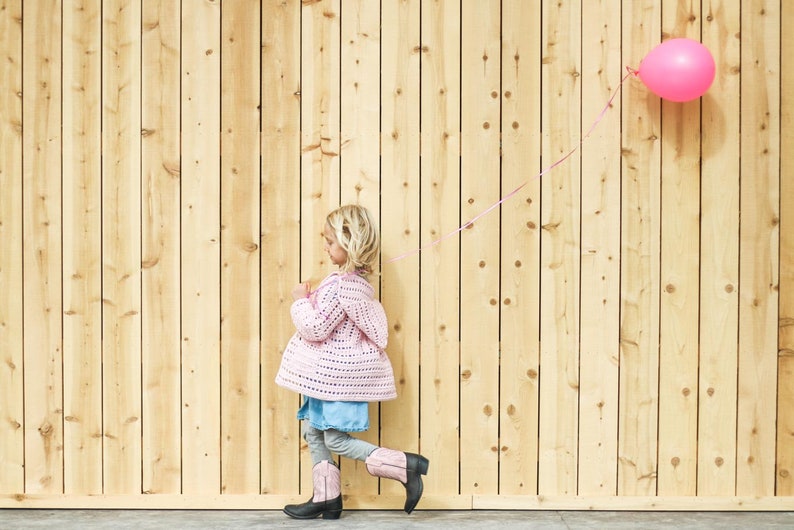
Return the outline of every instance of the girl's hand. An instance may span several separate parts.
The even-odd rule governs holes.
[[[305,282],[297,285],[293,288],[292,292],[293,300],[297,300],[309,297],[311,293],[311,290],[309,282]]]

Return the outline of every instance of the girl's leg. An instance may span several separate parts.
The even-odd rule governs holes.
[[[313,465],[316,465],[323,461],[334,462],[333,456],[325,441],[324,432],[313,427],[308,420],[304,420],[302,426],[303,436],[308,445]]]
[[[342,456],[366,462],[369,473],[375,476],[399,480],[406,487],[406,500],[404,509],[407,513],[411,513],[422,496],[423,490],[423,484],[421,476],[427,473],[429,461],[423,456],[380,447],[333,429],[324,431],[325,447]]]
[[[302,425],[303,437],[307,441],[313,463],[312,475],[313,485],[313,496],[307,502],[300,504],[291,504],[284,507],[284,512],[291,517],[299,519],[309,519],[321,516],[325,519],[339,519],[343,506],[341,492],[341,481],[339,468],[334,463],[333,456],[325,444],[323,432],[311,426],[308,420],[304,420]]]
[[[378,447],[366,441],[355,438],[347,433],[332,429],[324,431],[324,445],[332,452],[348,458],[363,461]]]

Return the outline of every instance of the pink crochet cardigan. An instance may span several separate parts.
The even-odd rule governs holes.
[[[380,302],[374,298],[374,289],[365,279],[356,274],[334,273],[327,277],[309,298],[297,300],[291,305],[291,315],[297,331],[287,345],[275,380],[278,385],[311,397],[328,401],[381,401],[393,399],[397,397],[392,366],[384,350],[387,344],[388,331],[386,315]]]

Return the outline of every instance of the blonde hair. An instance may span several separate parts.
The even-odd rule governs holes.
[[[347,261],[339,268],[344,272],[359,272],[366,275],[372,273],[377,262],[380,240],[377,226],[369,210],[362,206],[356,205],[344,205],[329,213],[326,219],[327,224],[334,233],[339,245],[347,252]]]

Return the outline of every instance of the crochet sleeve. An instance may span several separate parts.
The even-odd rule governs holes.
[[[329,292],[324,292],[325,296],[319,296],[315,303],[307,298],[296,300],[291,307],[291,316],[297,332],[303,339],[314,342],[322,341],[329,337],[333,331],[344,319],[345,313],[340,304],[338,298]]]
[[[388,327],[386,315],[382,305],[374,296],[374,289],[367,281],[359,277],[353,275],[340,279],[338,294],[340,304],[345,313],[368,338],[381,349],[385,349],[387,345],[388,333]]]

